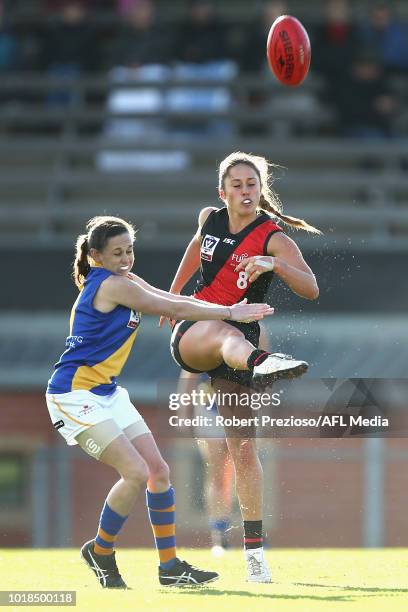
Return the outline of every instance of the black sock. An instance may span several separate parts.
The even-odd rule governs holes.
[[[259,548],[263,546],[262,525],[262,519],[257,521],[244,521],[244,546],[246,550],[251,549]]]
[[[248,358],[247,363],[248,368],[251,370],[256,366],[262,363],[271,353],[264,351],[260,349],[255,349],[250,355]]]

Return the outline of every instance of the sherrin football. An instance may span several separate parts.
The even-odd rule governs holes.
[[[282,84],[289,86],[297,86],[301,84],[308,74],[311,58],[311,49],[309,37],[305,29],[299,20],[292,16],[288,15],[284,15],[277,18],[272,25],[267,40],[267,56],[270,67],[273,73]]]

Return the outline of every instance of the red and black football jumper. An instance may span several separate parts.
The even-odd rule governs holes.
[[[201,277],[194,294],[195,298],[212,303],[230,306],[246,298],[249,303],[264,303],[268,289],[273,277],[273,272],[263,273],[254,283],[249,283],[245,271],[235,272],[236,266],[245,258],[257,255],[267,255],[267,245],[272,234],[283,231],[266,213],[259,213],[255,220],[236,234],[230,233],[228,213],[225,207],[211,212],[201,230]],[[191,321],[182,321],[175,326],[171,342],[171,350],[174,358],[179,365],[188,371],[197,372],[184,363],[178,349],[180,338],[195,322]],[[228,320],[227,323],[241,330],[249,341],[258,347],[259,339],[259,326],[258,322],[240,323]],[[208,373],[212,377],[233,378],[242,383],[244,378],[251,378],[248,371],[233,371],[224,364]]]
[[[228,306],[235,304],[245,298],[252,303],[260,303],[264,301],[268,288],[273,276],[273,272],[264,273],[255,282],[248,284],[244,271],[235,272],[235,267],[245,258],[257,255],[267,255],[267,246],[270,238],[274,233],[283,231],[280,227],[274,223],[266,213],[259,214],[256,219],[237,234],[230,234],[227,209],[225,207],[210,214],[202,228],[201,235],[201,279],[194,295],[197,299]]]

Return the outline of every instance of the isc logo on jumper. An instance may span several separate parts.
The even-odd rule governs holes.
[[[140,322],[140,313],[136,311],[132,310],[131,311],[129,321],[127,325],[128,328],[135,329],[139,326]]]
[[[207,234],[203,239],[201,246],[201,258],[208,261],[212,261],[214,252],[216,247],[220,240],[220,238],[212,236]]]

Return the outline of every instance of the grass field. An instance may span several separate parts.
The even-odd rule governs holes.
[[[206,587],[170,589],[161,588],[157,579],[157,557],[153,550],[119,549],[117,556],[119,568],[131,591],[107,591],[99,587],[93,574],[79,558],[79,551],[75,549],[51,550],[0,550],[1,590],[75,590],[77,594],[76,610],[92,611],[105,610],[142,610],[166,612],[216,610],[255,612],[262,610],[300,612],[375,610],[408,610],[408,551],[403,549],[367,550],[268,550],[267,555],[273,574],[273,584],[247,584],[245,578],[242,551],[230,550],[221,560],[214,560],[208,550],[179,550],[179,556],[198,566],[219,571],[220,579]],[[66,611],[71,608],[58,606]]]

